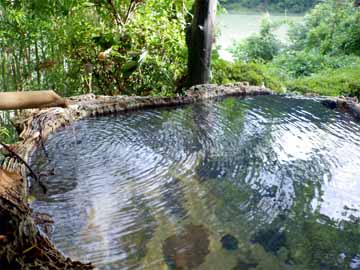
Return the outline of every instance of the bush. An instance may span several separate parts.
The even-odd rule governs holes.
[[[347,96],[355,96],[360,98],[360,65],[355,67],[349,67],[341,68],[337,70],[330,70],[315,74],[313,76],[301,78],[287,82],[287,87],[288,91],[293,91],[303,93],[317,93],[321,95],[336,96],[344,95]]]
[[[360,65],[360,57],[353,55],[329,56],[320,54],[320,52],[316,50],[308,51],[290,51],[278,56],[273,60],[271,64],[274,69],[283,77],[287,79],[295,79],[300,77],[309,76],[322,71],[325,69],[335,69]]]
[[[360,14],[353,6],[353,0],[340,1],[336,0],[326,0],[319,4],[306,15],[303,23],[291,25],[289,35],[291,43],[284,48],[275,37],[273,31],[277,25],[272,24],[268,20],[264,20],[259,34],[252,36],[246,40],[235,45],[232,49],[233,57],[240,62],[254,62],[267,64],[225,64],[220,62],[219,66],[214,68],[214,81],[222,83],[229,81],[238,81],[242,80],[259,85],[262,81],[269,87],[276,90],[281,88],[280,82],[284,82],[288,90],[303,93],[313,92],[323,95],[344,95],[360,97],[360,30],[359,26]]]
[[[176,87],[175,83],[186,71],[187,53],[185,39],[185,13],[182,12],[183,6],[179,4],[169,5],[168,1],[147,0],[145,4],[139,5],[132,17],[120,30],[114,24],[109,6],[104,4],[92,9],[99,18],[101,25],[96,21],[85,16],[89,14],[89,9],[79,9],[76,14],[66,19],[64,23],[64,47],[67,46],[68,57],[78,63],[78,73],[82,75],[82,92],[92,91],[97,94],[105,94],[110,95],[123,94],[152,95],[159,94],[166,95],[173,94]],[[86,70],[86,65],[91,68],[91,79]],[[119,10],[126,5],[120,3]],[[88,82],[92,81],[91,88]]]
[[[237,11],[246,9],[251,10],[257,10],[261,11],[266,10],[277,12],[284,12],[285,9],[292,13],[302,13],[306,11],[317,3],[319,1],[315,0],[300,1],[296,0],[274,0],[270,1],[256,0],[220,0],[220,3],[225,5],[225,7],[232,11],[234,10]]]
[[[289,32],[289,36],[292,42],[291,43],[292,48],[298,50],[310,50],[314,49],[319,50],[321,54],[335,55],[348,54],[360,55],[360,29],[359,25],[360,19],[360,13],[353,6],[354,0],[345,0],[341,1],[335,0],[327,0],[317,5],[306,15],[303,23],[294,25]]]
[[[90,92],[109,95],[122,94],[173,94],[176,81],[186,73],[187,52],[185,38],[185,30],[192,2],[189,0],[179,1],[161,0],[111,1],[80,0],[76,1],[0,1],[1,69],[1,86],[6,91],[13,90],[56,89],[60,94],[68,96]]]
[[[254,63],[242,63],[238,62],[234,63],[224,60],[220,59],[216,59],[213,63],[212,68],[212,76],[213,74],[212,83],[222,84],[238,82],[248,82],[252,85],[257,85],[259,86],[263,84],[267,87],[275,91],[281,91],[283,88],[283,86],[279,79],[277,78],[269,72],[264,64]]]
[[[15,129],[10,120],[10,113],[8,112],[1,112],[0,110],[0,142],[9,144],[14,142],[17,141],[17,133]]]
[[[235,60],[245,62],[269,62],[280,52],[281,44],[274,34],[274,30],[278,25],[273,24],[267,19],[263,19],[261,26],[260,33],[251,36],[244,41],[237,43],[235,43],[231,49],[231,53],[232,53]]]

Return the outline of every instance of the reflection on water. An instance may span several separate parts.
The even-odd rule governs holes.
[[[77,259],[94,262],[99,269],[171,269],[228,270],[240,269],[360,269],[360,141],[360,125],[349,116],[328,110],[315,100],[284,97],[257,97],[244,99],[232,98],[175,108],[140,111],[129,114],[88,119],[76,123],[52,136],[47,143],[48,160],[40,149],[33,155],[33,165],[39,170],[55,169],[55,175],[44,179],[49,188],[48,195],[36,194],[38,199],[33,205],[36,211],[49,213],[54,217],[55,225],[52,240],[67,255]]]

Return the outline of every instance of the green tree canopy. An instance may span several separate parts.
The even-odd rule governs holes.
[[[0,52],[1,86],[3,90],[54,89],[65,95],[77,93],[93,92],[105,94],[130,93],[144,94],[155,93],[171,93],[185,72],[187,53],[185,42],[185,33],[186,21],[192,0],[147,0],[110,0],[106,1],[94,0],[68,0],[52,1],[48,0],[16,1],[1,0],[0,5]]]

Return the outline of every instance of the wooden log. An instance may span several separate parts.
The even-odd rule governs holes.
[[[53,91],[31,91],[27,92],[4,92],[0,93],[0,110],[6,110],[27,109],[43,108],[54,107],[67,107],[66,100],[58,95]]]

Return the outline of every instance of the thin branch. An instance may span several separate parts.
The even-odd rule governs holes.
[[[131,13],[132,13],[135,8],[136,4],[137,3],[133,1],[132,0],[129,4],[124,20],[124,24],[126,24],[129,18]]]
[[[11,156],[15,158],[19,161],[24,164],[27,169],[29,170],[30,174],[34,179],[35,181],[39,183],[40,187],[42,188],[44,193],[47,193],[47,189],[45,185],[42,183],[37,175],[32,169],[28,163],[21,157],[8,146],[5,144],[1,142],[0,141],[0,145],[8,151],[10,155]]]
[[[138,6],[144,2],[143,0],[131,0],[127,11],[126,16],[125,14],[124,24],[126,24]]]
[[[121,27],[125,24],[124,23],[119,15],[113,2],[113,0],[108,0],[107,2],[109,5],[111,9],[113,16],[115,19],[115,21],[119,27]]]

